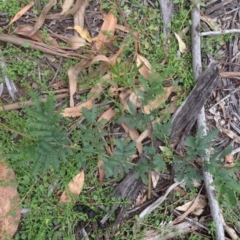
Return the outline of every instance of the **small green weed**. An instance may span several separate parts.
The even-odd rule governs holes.
[[[42,90],[49,90],[48,85],[49,79],[53,78],[53,71],[49,71],[49,66],[42,63],[44,58],[44,55],[38,51],[29,49],[27,46],[20,48],[18,48],[9,43],[4,47],[3,54],[6,61],[6,72],[9,77],[16,83],[21,84],[19,85],[25,89],[30,90],[32,83],[36,83],[38,87]]]

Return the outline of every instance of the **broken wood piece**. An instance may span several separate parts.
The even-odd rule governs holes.
[[[219,73],[219,70],[216,63],[210,63],[206,70],[200,75],[195,86],[190,93],[183,103],[178,109],[173,116],[171,120],[172,125],[171,130],[170,142],[172,142],[181,136],[182,132],[187,129],[186,135],[188,134],[196,120],[199,113],[205,102],[216,87],[218,83],[217,81]]]

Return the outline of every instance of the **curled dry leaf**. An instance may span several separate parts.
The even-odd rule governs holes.
[[[231,155],[227,155],[225,158],[225,163],[229,164],[234,162],[234,158],[233,155],[229,154]]]
[[[107,123],[108,122],[113,119],[116,115],[116,110],[115,112],[114,107],[112,107],[110,108],[103,113],[101,115],[98,119],[97,122],[99,122],[104,119]]]
[[[228,135],[228,137],[229,137],[238,143],[240,143],[240,136],[236,134],[236,133],[229,129],[226,129],[222,127],[218,124],[217,123],[217,127],[220,128],[218,129]]]
[[[177,38],[178,43],[179,47],[179,51],[182,53],[184,53],[186,50],[186,45],[185,44],[177,33],[174,33],[176,38]]]
[[[142,154],[143,152],[143,146],[142,142],[145,138],[149,137],[150,133],[150,132],[148,129],[146,130],[140,134],[140,135],[136,140],[136,146],[139,154]]]
[[[99,40],[95,42],[94,47],[95,50],[99,50],[103,47],[103,43],[110,43],[111,41],[110,39],[109,41],[109,36],[113,36],[114,35],[117,23],[117,18],[110,12],[104,17],[104,21],[103,23],[100,31],[97,37],[97,40]]]
[[[174,86],[169,86],[171,87],[166,87],[164,88],[164,92],[160,95],[156,97],[156,99],[150,102],[149,103],[149,104],[144,106],[143,108],[143,112],[146,114],[148,114],[153,110],[161,106],[161,104],[165,103],[165,102],[168,98],[172,92],[176,92],[176,88],[175,90]]]
[[[97,167],[98,167],[99,177],[99,181],[101,187],[103,182],[105,172],[104,171],[101,167],[104,163],[102,160],[99,160]]]
[[[77,117],[82,115],[82,109],[84,108],[91,109],[93,105],[94,100],[92,99],[88,99],[87,101],[78,105],[74,107],[69,108],[65,108],[61,114],[65,117]]]
[[[225,157],[225,162],[224,167],[227,168],[231,168],[235,166],[237,164],[234,162],[234,158],[232,154],[228,155]]]
[[[137,55],[136,60],[136,64],[138,68],[139,73],[144,77],[144,78],[149,79],[151,72],[151,65],[149,61],[144,57],[138,54]]]
[[[131,138],[131,140],[135,141],[139,138],[139,134],[137,130],[135,129],[129,129],[127,124],[125,123],[121,123],[121,125],[124,129],[125,132],[128,133],[130,138]]]
[[[131,93],[131,90],[126,88],[124,88],[119,95],[119,99],[120,101],[123,105],[123,110],[129,110],[128,103],[129,97]]]
[[[201,15],[200,17],[202,21],[203,21],[208,24],[211,29],[211,30],[216,31],[217,31],[221,30],[219,25],[216,20],[212,19],[213,18],[208,17],[205,15]]]
[[[118,98],[119,97],[119,93],[122,89],[123,88],[119,88],[116,86],[110,86],[108,90],[108,94],[113,97]]]
[[[60,14],[62,15],[66,13],[71,7],[73,4],[74,0],[65,0],[62,6],[62,12]]]
[[[74,49],[75,50],[87,45],[86,40],[78,36],[74,36],[67,39],[67,40],[70,45],[71,45],[72,49]]]
[[[17,230],[18,226],[18,220],[19,222],[21,216],[19,207],[20,201],[19,196],[17,190],[17,186],[16,181],[15,174],[13,170],[7,167],[3,160],[1,161],[0,162],[0,183],[1,181],[0,190],[0,240],[11,239]]]
[[[132,92],[129,97],[129,101],[132,102],[133,105],[137,108],[141,108],[142,106],[142,104],[140,100],[140,99],[139,95],[138,97],[136,93]]]
[[[89,0],[81,0],[81,4],[77,11],[74,15],[74,25],[77,26],[82,26],[83,28],[84,24],[84,20],[85,10],[87,7],[89,2],[87,1]],[[75,6],[77,4],[76,2]]]
[[[92,64],[96,62],[103,61],[109,63],[110,63],[110,62],[109,58],[104,55],[98,55],[96,56],[92,59],[91,64]]]
[[[15,34],[17,34],[23,36],[28,36],[30,32],[31,30],[32,32],[33,26],[29,25],[21,25],[17,27],[13,32]],[[39,42],[43,42],[42,38],[41,37],[41,33],[38,31],[30,37],[31,39],[36,41]]]
[[[21,18],[23,14],[24,14],[34,5],[34,1],[32,1],[28,4],[18,12],[10,22],[5,28],[9,27],[9,26],[20,18]]]
[[[81,26],[74,26],[74,30],[75,30],[79,33],[81,37],[91,43],[93,41],[88,31]]]
[[[151,176],[153,189],[154,187],[155,189],[160,178],[160,174],[156,172],[151,171]]]
[[[188,214],[192,213],[193,214],[199,216],[203,212],[205,207],[207,206],[206,197],[202,195],[201,194],[199,198],[198,198],[196,203],[195,204],[193,209]],[[194,200],[190,201],[181,206],[177,207],[176,210],[185,212],[188,211],[193,204],[194,202]]]
[[[174,188],[174,191],[179,193],[179,194],[181,197],[186,195],[186,192],[180,187],[178,186]]]
[[[58,0],[50,0],[48,3],[43,9],[34,26],[32,30],[29,34],[29,36],[31,36],[36,33],[36,31],[40,29],[43,24],[48,13],[52,7],[56,5],[57,1]]]
[[[81,192],[83,188],[84,182],[84,173],[83,169],[80,173],[75,176],[71,182],[69,182],[69,183],[66,190],[64,191],[60,197],[59,201],[65,203],[73,202],[70,195],[73,194],[77,196],[80,195]]]
[[[88,60],[83,60],[73,67],[71,67],[68,71],[69,86],[70,100],[70,107],[73,107],[74,105],[73,95],[75,94],[77,86],[77,82],[80,71],[86,68],[90,65],[90,61]]]
[[[44,36],[39,30],[34,33],[33,35],[29,36],[29,33],[33,30],[33,26],[29,25],[21,25],[15,29],[13,33],[20,35],[29,37],[30,38],[35,41],[43,43],[44,42],[49,45],[54,46],[59,46],[58,42],[48,34],[47,36]]]

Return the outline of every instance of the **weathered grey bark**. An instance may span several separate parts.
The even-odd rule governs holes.
[[[192,90],[189,95],[183,103],[174,114],[171,120],[172,126],[171,131],[170,142],[173,142],[175,139],[180,138],[181,134],[187,135],[193,126],[201,109],[208,98],[212,92],[216,87],[218,83],[217,81],[219,72],[217,65],[215,63],[211,63],[208,67],[203,73],[199,75],[197,82],[195,86]]]
[[[169,26],[171,23],[173,15],[174,9],[174,5],[172,0],[159,0],[159,3],[162,16],[163,22],[163,33],[164,33],[166,37],[163,44],[165,50],[167,51],[168,47],[168,43],[169,35],[171,31]]]

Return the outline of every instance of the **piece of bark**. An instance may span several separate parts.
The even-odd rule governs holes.
[[[136,172],[134,169],[130,171],[123,181],[116,187],[111,195],[122,200],[129,200],[131,204],[125,205],[126,206],[120,208],[120,212],[119,212],[114,224],[113,231],[114,232],[117,226],[124,217],[127,210],[132,203],[136,198],[141,188],[142,189],[144,185],[144,184],[141,179],[142,178],[137,177]],[[120,203],[116,203],[112,208],[104,217],[101,221],[102,224],[104,224],[118,207],[119,207],[121,201],[117,201]],[[157,140],[153,143],[153,145],[157,152],[159,152],[159,146],[161,145],[161,141]],[[141,164],[144,160],[148,160],[147,156],[143,154],[138,161],[137,164]]]
[[[199,113],[205,102],[216,87],[218,83],[219,70],[216,63],[210,63],[206,70],[200,75],[195,86],[189,95],[183,103],[178,109],[173,116],[171,120],[172,125],[171,130],[170,142],[174,142],[176,139],[181,137],[181,133],[185,131],[185,135],[188,134],[196,120]]]

